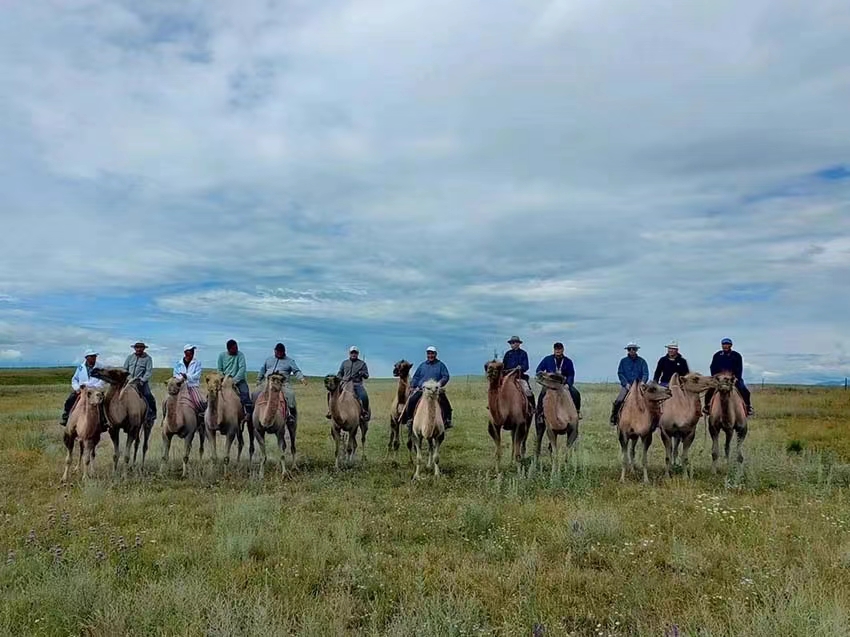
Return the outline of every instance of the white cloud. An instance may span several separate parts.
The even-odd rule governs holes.
[[[19,360],[22,356],[22,352],[17,350],[11,349],[2,349],[0,352],[0,360],[7,361],[12,361]]]
[[[778,374],[802,374],[792,358],[768,358],[768,340],[814,331],[839,332],[849,309],[850,186],[808,176],[849,159],[848,15],[841,0],[827,0],[803,9],[793,0],[666,4],[553,0],[497,6],[483,0],[268,2],[121,3],[83,0],[72,2],[22,3],[6,8],[0,30],[0,56],[7,97],[0,105],[0,168],[6,236],[15,237],[0,253],[0,303],[32,314],[0,314],[0,345],[33,360],[74,357],[84,344],[115,339],[113,357],[124,356],[123,339],[150,332],[169,359],[198,330],[217,351],[221,339],[238,328],[255,338],[258,357],[269,334],[291,328],[312,360],[324,362],[322,342],[348,341],[347,329],[374,329],[416,342],[430,336],[502,343],[502,332],[523,331],[541,349],[560,336],[572,344],[589,374],[604,377],[623,338],[706,340],[698,356],[709,355],[720,330],[746,334],[755,363]],[[31,338],[32,326],[62,326],[63,344]],[[826,356],[836,342],[801,343],[795,353]]]

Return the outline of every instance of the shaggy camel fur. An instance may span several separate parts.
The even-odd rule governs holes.
[[[682,447],[681,464],[687,477],[692,477],[689,459],[689,449],[693,442],[701,414],[700,394],[710,388],[716,386],[716,382],[710,377],[695,373],[680,376],[674,372],[669,383],[671,397],[664,406],[659,422],[660,433],[665,449],[666,476],[670,478],[670,470],[676,463],[680,443]]]
[[[353,461],[357,447],[356,435],[359,427],[361,431],[361,440],[363,447],[363,455],[365,461],[365,440],[368,427],[368,423],[361,420],[361,405],[353,391],[353,385],[351,381],[344,382],[336,375],[327,375],[324,380],[325,386],[329,393],[329,407],[332,418],[331,434],[335,442],[335,467],[340,469],[340,447],[342,432],[347,432],[346,459],[349,463]]]
[[[643,384],[636,380],[629,389],[622,406],[618,426],[618,434],[622,455],[622,467],[620,480],[624,483],[627,466],[634,472],[634,463],[635,447],[639,438],[642,442],[643,450],[642,460],[643,476],[643,481],[648,483],[647,460],[648,449],[651,444],[653,432],[658,425],[662,410],[661,406],[664,401],[669,399],[672,395],[671,390],[658,384],[653,381],[647,384]]]
[[[426,468],[430,468],[433,462],[434,477],[440,477],[439,456],[440,447],[445,437],[445,427],[438,402],[440,393],[445,390],[435,380],[428,380],[422,386],[423,393],[414,413],[411,430],[416,459],[415,471],[413,477],[414,481],[420,478],[420,469],[422,454],[422,445],[424,440],[428,440],[429,454],[426,464]]]
[[[101,435],[100,421],[101,417],[101,407],[105,397],[104,391],[83,387],[69,418],[64,435],[64,441],[67,453],[62,481],[67,482],[75,440],[80,439],[80,456],[77,465],[74,470],[76,472],[84,460],[83,478],[87,479],[90,475],[90,465],[94,457],[94,450],[100,439]]]
[[[203,461],[205,430],[199,421],[186,379],[182,377],[173,377],[166,383],[167,391],[167,397],[163,408],[162,427],[163,451],[160,472],[164,473],[167,469],[170,451],[171,441],[175,435],[184,440],[184,452],[182,460],[182,477],[188,477],[188,464],[193,441],[197,432],[199,436],[199,464]]]
[[[537,436],[535,454],[535,462],[539,463],[543,434],[547,434],[552,455],[552,477],[560,472],[559,435],[566,435],[566,445],[565,460],[578,435],[579,416],[571,395],[562,375],[542,372],[536,378],[537,382],[547,388],[543,400],[543,422],[537,424]]]
[[[131,380],[128,372],[119,368],[94,368],[92,375],[108,383],[109,387],[106,393],[104,401],[110,436],[114,446],[113,465],[113,473],[117,473],[120,451],[120,433],[123,429],[127,436],[124,453],[124,466],[130,466],[130,446],[133,445],[133,466],[135,466],[141,437],[143,432],[143,441],[141,466],[143,467],[149,445],[149,440],[153,423],[147,422],[147,405],[137,381]]]
[[[285,433],[288,425],[287,420],[288,408],[283,391],[283,387],[286,379],[282,374],[272,373],[265,380],[265,386],[256,399],[253,414],[253,425],[254,433],[259,449],[259,479],[263,478],[265,465],[267,457],[265,442],[265,434],[272,434],[276,437],[280,453],[280,460],[281,472],[283,476],[289,475],[285,461],[285,454],[286,448]],[[293,423],[290,427],[290,439],[292,443],[292,466],[295,467],[295,432]]]
[[[224,463],[226,469],[230,461],[230,451],[233,441],[237,439],[237,465],[241,457],[244,444],[242,427],[245,417],[245,412],[237,389],[231,377],[214,372],[209,374],[204,380],[208,395],[208,402],[205,417],[206,435],[210,438],[212,446],[212,456],[213,464],[217,464],[217,434],[220,433],[225,436],[226,441]],[[249,456],[253,456],[253,440],[250,441]],[[253,433],[253,423],[250,424],[249,436]]]
[[[489,413],[488,432],[495,445],[495,458],[496,472],[500,471],[502,451],[501,438],[501,430],[510,431],[512,436],[512,458],[517,464],[520,471],[525,444],[530,429],[533,416],[533,410],[520,383],[519,371],[515,369],[505,372],[503,363],[497,360],[491,360],[484,365],[485,374],[488,380],[488,407]]]
[[[388,452],[393,451],[397,452],[400,446],[400,433],[401,417],[403,413],[406,402],[411,392],[409,377],[413,364],[403,359],[395,364],[393,370],[393,376],[399,378],[396,392],[393,398],[390,417],[390,437],[388,447]]]
[[[730,448],[733,431],[737,434],[737,446],[736,451],[738,464],[743,462],[742,446],[748,432],[747,419],[747,409],[741,394],[735,386],[736,379],[734,375],[728,372],[722,372],[714,376],[716,384],[716,391],[709,406],[708,427],[712,440],[712,472],[716,473],[719,454],[719,434],[721,430],[725,432],[725,457],[728,465],[730,457]]]

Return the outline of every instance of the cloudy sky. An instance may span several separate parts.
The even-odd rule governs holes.
[[[92,345],[111,363],[121,361],[137,338],[149,342],[157,367],[172,363],[187,340],[198,344],[200,360],[211,365],[227,338],[235,337],[254,369],[279,339],[307,372],[320,375],[334,369],[353,342],[360,346],[376,377],[389,375],[394,359],[420,360],[431,343],[455,374],[476,373],[512,333],[522,336],[534,361],[563,339],[583,381],[613,377],[626,340],[638,339],[651,363],[675,337],[693,366],[704,371],[722,336],[731,336],[746,359],[748,379],[779,382],[835,380],[850,373],[850,22],[845,0],[658,1],[632,0],[239,0],[55,0],[9,0],[0,7],[0,216],[0,365],[72,364]]]

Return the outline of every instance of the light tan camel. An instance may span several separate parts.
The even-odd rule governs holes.
[[[217,433],[224,435],[226,441],[224,463],[226,469],[230,461],[230,450],[234,440],[237,439],[237,465],[241,457],[244,441],[242,434],[242,426],[245,416],[244,409],[232,378],[213,372],[206,376],[204,380],[208,395],[208,401],[205,418],[206,435],[211,439],[213,465],[217,464]]]
[[[340,469],[340,445],[343,431],[347,434],[346,461],[350,463],[354,460],[357,444],[356,436],[359,428],[361,432],[361,441],[364,447],[363,454],[365,460],[365,440],[368,424],[362,422],[361,415],[361,405],[353,391],[353,385],[351,381],[344,382],[338,377],[334,375],[327,375],[324,380],[325,386],[329,393],[329,407],[332,418],[331,434],[335,442],[335,467]]]
[[[742,397],[735,385],[736,379],[734,375],[728,372],[722,372],[715,375],[716,389],[709,406],[708,427],[712,440],[712,472],[716,473],[719,454],[719,434],[721,430],[725,432],[725,457],[728,465],[730,458],[730,446],[733,432],[737,433],[737,446],[736,451],[738,464],[743,462],[742,446],[748,432],[747,417],[747,409]]]
[[[419,480],[423,441],[427,440],[429,448],[429,453],[425,468],[430,468],[433,462],[433,472],[435,477],[440,477],[439,460],[440,447],[445,437],[445,428],[439,403],[439,395],[445,390],[437,381],[429,380],[422,385],[422,395],[415,409],[411,430],[413,446],[416,458],[415,472],[413,476],[414,480]]]
[[[618,426],[618,434],[622,455],[622,467],[620,480],[624,483],[627,466],[634,472],[634,461],[635,449],[638,439],[642,441],[643,451],[642,459],[643,481],[648,483],[647,460],[648,449],[651,444],[653,433],[658,424],[662,411],[661,406],[664,401],[669,399],[672,395],[671,390],[652,381],[647,384],[643,384],[636,380],[629,389],[620,411]]]
[[[543,398],[543,418],[552,456],[552,466],[551,473],[553,477],[561,471],[561,465],[559,447],[559,436],[566,435],[566,442],[565,461],[578,436],[579,426],[579,416],[571,395],[562,375],[542,372],[535,377],[537,382],[546,388],[546,392]],[[538,426],[535,454],[535,462],[539,464],[543,433]]]
[[[171,440],[175,435],[184,440],[184,452],[182,460],[182,477],[188,477],[188,464],[194,436],[198,433],[199,439],[199,464],[203,461],[205,435],[205,430],[200,421],[185,378],[181,377],[173,377],[166,384],[167,396],[163,409],[162,427],[163,451],[160,472],[165,473],[167,469],[170,452]]]
[[[403,413],[405,405],[411,393],[409,377],[413,364],[403,359],[395,363],[393,370],[393,376],[398,378],[398,382],[396,392],[393,398],[390,417],[390,437],[388,445],[388,452],[397,452],[400,446],[400,439],[401,417]]]
[[[682,445],[681,463],[687,477],[692,477],[689,459],[689,450],[694,440],[701,413],[700,394],[710,388],[716,386],[716,382],[711,378],[694,372],[683,376],[674,373],[670,380],[669,387],[672,397],[665,403],[659,422],[660,433],[665,449],[666,476],[670,477],[671,467],[675,466],[680,444]]]
[[[94,457],[95,448],[101,438],[101,411],[105,396],[104,391],[86,387],[82,387],[65,429],[64,440],[67,452],[62,482],[67,482],[75,441],[80,440],[80,454],[78,463],[74,470],[76,472],[84,461],[83,472],[83,478],[87,479],[90,475],[90,465]]]
[[[124,430],[127,436],[124,453],[124,466],[128,468],[130,461],[130,447],[133,446],[133,466],[135,467],[140,441],[142,434],[144,439],[143,443],[141,467],[143,467],[149,445],[149,439],[153,423],[147,423],[147,403],[143,397],[136,381],[131,380],[128,372],[119,368],[94,368],[91,374],[109,384],[104,401],[109,433],[114,446],[113,465],[113,474],[117,473],[120,451],[120,432]]]
[[[286,442],[285,437],[288,408],[283,391],[283,387],[286,379],[282,374],[272,373],[266,377],[264,388],[257,396],[253,413],[253,430],[259,449],[259,479],[264,478],[264,469],[267,457],[265,442],[265,434],[272,434],[276,436],[280,454],[281,476],[289,476],[285,461]],[[294,446],[292,456],[292,465],[295,466]]]
[[[512,436],[512,460],[517,463],[518,470],[522,472],[522,461],[526,440],[530,430],[533,414],[529,401],[520,383],[520,371],[516,369],[505,372],[503,363],[497,360],[491,360],[484,365],[485,374],[488,380],[488,407],[489,413],[488,432],[495,445],[495,459],[496,471],[500,473],[502,452],[501,437],[501,430],[510,431]]]

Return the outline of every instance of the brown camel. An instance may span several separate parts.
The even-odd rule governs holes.
[[[224,435],[226,441],[224,463],[226,469],[230,461],[230,450],[234,440],[237,439],[237,452],[236,463],[240,460],[244,444],[242,429],[245,414],[238,391],[231,377],[214,372],[206,376],[204,380],[208,395],[208,400],[205,418],[206,435],[210,438],[212,446],[212,459],[214,466],[217,462],[217,433]]]
[[[413,364],[403,359],[395,363],[393,370],[393,376],[399,378],[396,392],[393,398],[390,419],[390,438],[388,446],[388,452],[393,451],[397,452],[400,446],[400,435],[401,417],[403,413],[405,405],[411,393],[409,377]]]
[[[712,440],[712,472],[716,474],[719,451],[719,434],[721,430],[725,432],[725,457],[728,465],[730,458],[730,446],[733,432],[737,433],[737,460],[739,464],[743,462],[742,446],[748,432],[747,419],[747,409],[741,394],[735,386],[736,379],[734,375],[728,372],[722,372],[715,375],[716,389],[709,406],[708,427]]]
[[[128,468],[130,461],[130,448],[132,442],[133,450],[133,466],[135,466],[141,437],[143,433],[143,442],[141,467],[143,467],[149,445],[149,440],[153,423],[147,422],[147,405],[136,380],[131,380],[128,372],[120,368],[94,368],[91,375],[109,384],[104,401],[109,433],[114,446],[113,465],[113,473],[117,473],[120,451],[120,431],[125,431],[127,437],[124,453],[124,465]]]
[[[686,476],[692,477],[688,454],[695,437],[696,430],[701,415],[700,394],[710,388],[716,386],[716,382],[711,378],[694,372],[680,377],[676,372],[670,379],[671,398],[665,404],[659,423],[660,434],[665,447],[666,477],[670,476],[671,465],[675,467],[680,443],[682,447],[681,463]]]
[[[264,388],[257,396],[253,413],[253,430],[259,449],[259,479],[263,478],[265,465],[267,457],[265,443],[265,434],[272,434],[276,436],[280,453],[280,460],[281,472],[284,477],[289,475],[285,461],[286,442],[285,437],[288,408],[283,391],[283,387],[286,379],[282,374],[272,373],[266,377]],[[295,466],[294,445],[292,449],[292,465]],[[294,437],[291,432],[290,436],[294,444]]]
[[[205,430],[200,421],[185,378],[181,377],[173,377],[166,383],[167,391],[167,397],[163,409],[162,427],[163,451],[160,472],[165,473],[167,469],[170,451],[171,441],[175,435],[184,440],[184,454],[182,460],[182,477],[188,477],[188,463],[194,437],[197,433],[199,437],[199,464],[203,461]]]
[[[415,410],[411,429],[413,446],[416,459],[415,469],[413,480],[419,479],[422,454],[422,442],[427,439],[429,450],[429,454],[426,464],[426,468],[430,468],[433,462],[433,472],[435,477],[440,477],[439,460],[440,447],[445,437],[445,427],[438,402],[440,393],[445,389],[432,379],[424,383],[422,387],[422,396]]]
[[[485,374],[488,380],[488,407],[489,413],[488,432],[495,445],[495,457],[496,471],[500,472],[502,451],[501,438],[501,430],[510,431],[512,436],[512,457],[521,472],[523,454],[526,440],[530,430],[533,414],[531,406],[519,381],[519,371],[515,369],[505,372],[503,363],[497,360],[491,360],[484,365]]]
[[[622,455],[622,467],[620,480],[624,483],[627,466],[634,472],[634,463],[635,447],[639,438],[642,442],[643,450],[642,460],[643,476],[643,481],[648,483],[647,461],[648,449],[651,444],[653,432],[658,425],[662,410],[661,406],[664,401],[669,399],[672,395],[671,390],[652,381],[647,384],[643,384],[636,380],[629,389],[621,408],[618,425],[618,434]]]
[[[357,446],[356,436],[359,427],[361,431],[361,441],[364,447],[363,454],[365,460],[365,439],[368,427],[368,423],[363,422],[361,418],[361,405],[353,391],[353,385],[351,381],[344,382],[338,377],[334,375],[327,375],[324,380],[325,386],[329,393],[329,407],[332,418],[331,434],[335,442],[335,467],[340,469],[340,447],[342,432],[347,433],[346,459],[349,463],[353,461]]]
[[[64,440],[67,452],[62,482],[67,482],[75,441],[80,440],[80,456],[77,465],[74,469],[75,473],[83,463],[83,478],[87,479],[90,475],[90,465],[94,457],[94,450],[101,437],[101,411],[105,396],[104,391],[86,387],[82,387],[65,429]]]
[[[562,375],[542,372],[536,376],[536,381],[547,389],[543,399],[543,425],[548,438],[552,457],[552,468],[551,472],[553,477],[560,472],[560,458],[558,441],[560,435],[567,435],[565,458],[574,444],[578,436],[579,416],[571,395]],[[539,464],[543,433],[542,427],[538,427],[535,454],[535,462]]]

